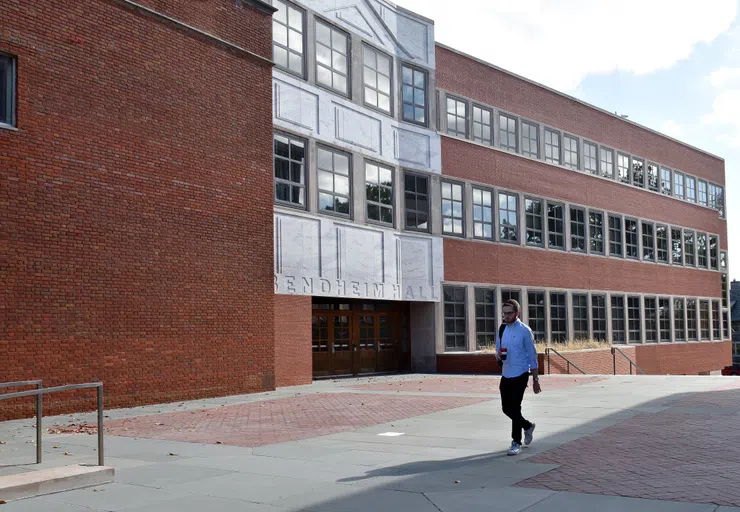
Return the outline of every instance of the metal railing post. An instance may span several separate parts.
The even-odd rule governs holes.
[[[42,418],[43,414],[42,411],[43,409],[42,394],[40,393],[36,395],[36,463],[41,465],[42,461]],[[42,389],[42,384],[40,381],[36,386],[38,390]]]
[[[616,352],[614,348],[612,346],[611,351],[613,358],[613,375],[616,375]]]
[[[98,429],[98,466],[104,466],[104,453],[103,430],[103,420],[104,416],[103,411],[103,385],[102,383],[97,387]]]
[[[548,372],[546,373],[550,374],[551,373],[550,366],[550,357],[549,346],[547,349],[546,347],[547,364],[547,368]]]

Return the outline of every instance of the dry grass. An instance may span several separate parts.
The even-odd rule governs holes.
[[[596,349],[609,349],[612,345],[605,341],[599,340],[577,339],[564,342],[553,342],[550,346],[559,352],[564,351],[572,351]],[[538,353],[544,353],[547,346],[546,342],[539,342],[539,341],[534,344]],[[481,352],[488,353],[495,353],[495,345],[492,344],[490,347],[485,347],[481,349]]]

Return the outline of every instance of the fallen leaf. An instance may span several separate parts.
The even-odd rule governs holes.
[[[169,455],[170,456],[177,456],[180,454],[170,452]]]
[[[220,441],[216,441],[215,445],[216,444],[224,444]]]
[[[455,480],[455,483],[458,484],[460,483],[460,480]]]
[[[54,449],[60,449],[61,447],[57,445],[58,446],[53,446]]]
[[[66,456],[70,456],[73,455],[69,452],[66,452],[65,450],[64,455]]]
[[[8,443],[4,441],[0,441],[0,445],[4,445]]]

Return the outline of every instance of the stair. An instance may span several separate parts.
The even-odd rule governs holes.
[[[109,466],[85,465],[70,465],[1,477],[0,478],[0,502],[15,500],[108,483],[113,482],[114,478],[114,468]]]

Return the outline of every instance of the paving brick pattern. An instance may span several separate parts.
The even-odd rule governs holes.
[[[250,447],[309,438],[336,433],[474,404],[488,400],[488,398],[423,396],[392,396],[371,394],[327,393],[193,411],[170,413],[106,422],[106,432],[113,435],[202,443],[215,443]]]
[[[519,483],[522,487],[533,487],[564,491],[725,505],[740,506],[740,432],[737,415],[699,414],[683,414],[668,411],[656,414],[641,414],[621,423],[557,448],[532,457],[527,461],[539,463],[561,464],[561,467]],[[734,402],[733,408],[740,409],[740,389],[702,393],[680,400],[681,405],[693,404],[697,407],[725,407]]]
[[[484,377],[470,378],[446,377],[442,377],[380,383],[364,384],[352,386],[353,389],[380,391],[447,393],[471,393],[499,395],[498,389],[500,377]],[[541,376],[541,384],[544,390],[556,390],[604,380],[604,377],[584,377],[564,379]],[[531,392],[531,384],[527,392]]]

